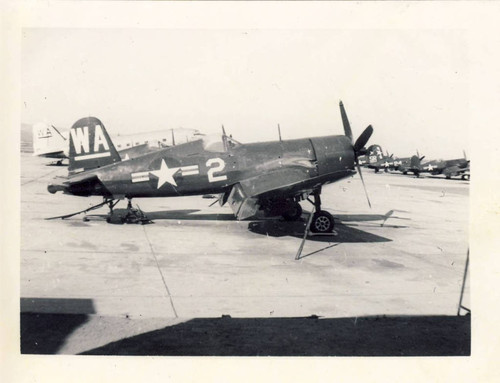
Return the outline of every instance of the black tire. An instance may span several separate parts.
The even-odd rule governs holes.
[[[300,204],[298,203],[294,203],[290,208],[289,210],[282,214],[282,217],[287,221],[295,221],[300,219],[302,215],[302,208]]]
[[[329,213],[325,211],[320,211],[315,213],[311,222],[310,231],[314,233],[329,233],[333,231],[334,227],[334,220],[333,216]]]
[[[403,171],[403,174],[406,175],[409,173],[407,171]]]

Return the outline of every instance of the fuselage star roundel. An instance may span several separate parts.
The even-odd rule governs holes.
[[[113,207],[121,199],[129,199],[127,215],[119,218],[124,222],[145,222],[145,214],[132,208],[131,198],[190,196],[189,195],[220,194],[219,201],[221,206],[228,203],[237,219],[241,220],[254,216],[259,210],[268,216],[282,216],[287,220],[301,219],[302,210],[299,201],[307,199],[314,204],[315,212],[309,229],[314,232],[332,232],[334,223],[333,218],[328,212],[321,210],[321,189],[323,185],[335,182],[355,174],[357,168],[362,178],[357,157],[365,152],[364,147],[374,130],[369,125],[355,142],[342,102],[340,108],[345,134],[328,136],[258,143],[242,144],[223,134],[217,137],[203,136],[198,140],[163,149],[128,160],[121,159],[101,121],[94,117],[81,118],[70,129],[70,139],[68,177],[47,186],[50,194],[59,191],[77,196],[102,196],[104,201],[92,208],[109,205],[108,223],[113,221]],[[77,213],[55,218],[66,218]]]

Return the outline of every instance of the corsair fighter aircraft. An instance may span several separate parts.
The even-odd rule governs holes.
[[[333,218],[328,212],[321,210],[321,189],[323,185],[354,175],[356,166],[361,175],[357,157],[365,152],[363,148],[373,132],[373,127],[367,127],[357,140],[353,141],[350,125],[341,101],[340,105],[345,135],[338,135],[269,142],[242,144],[223,134],[217,137],[204,136],[199,140],[167,148],[122,162],[101,121],[93,117],[82,118],[73,125],[70,132],[69,174],[67,179],[48,185],[48,191],[54,194],[58,191],[79,196],[103,195],[104,201],[99,206],[107,204],[111,210],[107,221],[113,221],[113,207],[120,199],[129,199],[127,216],[119,218],[126,222],[142,221],[142,212],[133,209],[130,200],[134,198],[219,194],[220,205],[228,204],[239,221],[253,216],[260,210],[268,216],[282,216],[288,220],[300,219],[302,211],[299,201],[307,199],[314,205],[315,211],[310,228],[313,232],[332,232],[334,223]]]

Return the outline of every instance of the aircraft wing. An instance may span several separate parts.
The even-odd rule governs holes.
[[[262,199],[275,197],[291,197],[306,192],[310,192],[312,188],[305,183],[311,178],[311,174],[315,171],[315,166],[307,159],[308,166],[305,161],[303,165],[299,165],[276,168],[272,170],[243,180],[233,186],[229,195],[228,200],[229,204],[235,215],[239,220],[247,218],[255,214],[259,207],[259,201]]]

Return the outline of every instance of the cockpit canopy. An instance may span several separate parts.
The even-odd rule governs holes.
[[[202,139],[203,149],[210,152],[225,152],[229,150],[234,149],[242,144],[235,140],[230,136],[221,135],[213,134],[208,135],[200,135],[201,141]]]

